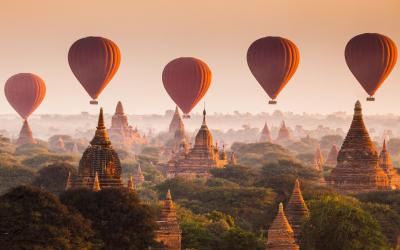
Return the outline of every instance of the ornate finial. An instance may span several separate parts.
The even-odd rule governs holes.
[[[105,129],[104,121],[103,108],[100,108],[100,112],[98,120],[98,124],[97,129]]]
[[[128,180],[128,182],[127,187],[129,191],[135,191],[134,179],[131,175]]]
[[[175,113],[176,114],[180,115],[179,114],[179,110],[177,105],[176,104]]]
[[[203,116],[203,125],[206,125],[206,113],[205,104],[204,102]]]
[[[382,151],[387,151],[386,146],[386,139],[384,139]]]
[[[96,170],[95,176],[94,183],[93,181],[93,186],[92,190],[96,192],[101,190],[100,185],[99,179],[97,171]]]
[[[166,195],[166,200],[172,200],[172,198],[171,193],[169,188]]]
[[[95,133],[95,135],[91,142],[92,145],[110,145],[111,143],[108,136],[105,126],[104,121],[103,109],[101,107],[98,120],[98,124],[97,129]]]
[[[280,205],[279,206],[278,213],[283,213],[283,206],[282,202],[278,204]]]
[[[142,171],[141,170],[141,165],[142,164],[138,163],[138,166],[137,171],[139,175]]]
[[[300,185],[298,177],[295,182],[295,185],[294,190],[299,190],[300,189]]]
[[[124,111],[121,101],[118,101],[116,108],[116,112],[114,113],[121,115],[125,114],[124,113]]]
[[[362,109],[361,104],[359,100],[357,100],[355,104],[354,111],[354,115],[360,115],[361,117],[362,113]]]

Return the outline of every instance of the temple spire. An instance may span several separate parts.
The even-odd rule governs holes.
[[[91,144],[94,145],[111,145],[111,143],[109,139],[108,134],[106,130],[104,121],[103,108],[100,108],[99,118],[98,119],[98,123],[94,138],[92,139]]]
[[[121,101],[118,101],[116,108],[115,114],[120,115],[124,115],[124,111]]]
[[[135,191],[135,187],[134,180],[133,176],[130,176],[128,180],[128,182],[127,187],[129,191]]]
[[[206,110],[204,106],[203,113],[203,120],[202,125],[206,125]]]
[[[36,140],[33,138],[32,131],[27,120],[24,120],[23,125],[20,131],[18,141],[17,139],[17,143],[18,145],[29,144],[36,144]]]
[[[95,176],[95,177],[92,190],[96,192],[101,190],[100,185],[98,174],[96,171]]]

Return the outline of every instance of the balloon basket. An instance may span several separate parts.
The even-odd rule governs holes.
[[[191,118],[189,114],[183,114],[182,118],[185,119],[190,119]]]
[[[98,103],[98,101],[96,100],[91,100],[90,103],[92,105],[97,105]]]
[[[365,99],[368,101],[375,101],[375,98],[371,96],[370,96]]]
[[[271,100],[267,103],[270,104],[274,105],[278,103],[277,102],[276,100]]]

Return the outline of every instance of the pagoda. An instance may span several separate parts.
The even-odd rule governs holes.
[[[287,127],[286,126],[285,121],[282,121],[281,126],[279,130],[277,139],[275,140],[280,142],[290,140],[290,133]]]
[[[314,168],[319,171],[323,171],[324,159],[324,158],[321,151],[319,146],[318,146],[315,152],[314,156],[314,160],[313,165],[314,163]]]
[[[259,137],[259,142],[264,143],[262,142],[267,142],[272,143],[272,140],[271,133],[267,124],[266,122],[261,132],[260,139]]]
[[[294,188],[288,203],[285,210],[287,217],[288,220],[294,232],[294,235],[297,243],[300,243],[301,226],[303,222],[309,215],[309,211],[304,201],[301,191],[300,186],[298,178],[295,182]]]
[[[140,164],[139,164],[136,172],[135,172],[133,177],[135,185],[140,186],[138,185],[142,185],[145,181],[144,175],[143,175]]]
[[[213,168],[221,168],[228,164],[228,160],[224,152],[219,150],[218,147],[213,145],[213,139],[206,122],[206,112],[204,109],[203,114],[203,121],[201,127],[196,136],[194,145],[191,149],[186,145],[168,161],[166,168],[167,168],[167,178],[179,177],[190,178],[188,179],[196,178],[209,177],[210,175],[209,170]]]
[[[337,163],[338,150],[336,144],[333,144],[331,148],[328,155],[327,159],[325,163],[325,165],[330,166],[335,166]]]
[[[114,144],[128,146],[137,145],[141,145],[146,143],[146,139],[141,136],[138,131],[137,128],[133,129],[128,123],[128,118],[124,111],[123,107],[121,102],[119,100],[116,107],[115,113],[112,118],[112,121],[110,129],[107,129],[111,140]]]
[[[282,203],[280,203],[278,213],[271,225],[268,231],[268,238],[266,246],[266,250],[299,250],[299,246],[296,243],[293,230],[286,217],[284,212]]]
[[[176,131],[181,129],[184,128],[183,122],[180,115],[178,107],[176,105],[175,111],[169,126],[169,133],[173,135],[174,135]]]
[[[35,144],[37,143],[35,139],[33,138],[32,131],[27,120],[24,120],[23,125],[21,129],[19,134],[19,138],[17,140],[17,145],[31,144]]]
[[[187,139],[185,131],[184,125],[179,112],[178,107],[176,107],[175,111],[170,124],[169,127],[168,135],[169,140],[165,143],[165,147],[168,154],[172,153],[173,154],[177,152],[183,147],[187,147]]]
[[[171,195],[170,190],[168,190],[160,216],[158,221],[156,222],[158,227],[155,231],[155,241],[163,244],[166,250],[181,250],[182,232],[178,223],[176,213],[176,209],[173,203]]]
[[[379,155],[379,166],[384,170],[387,175],[389,179],[391,189],[399,189],[400,187],[400,176],[396,169],[394,167],[389,153],[387,150],[386,145],[386,141],[384,140],[382,149]]]
[[[121,165],[120,160],[115,150],[113,149],[104,124],[103,110],[101,107],[98,122],[97,129],[94,137],[90,143],[89,147],[85,150],[79,163],[78,173],[76,177],[71,178],[70,188],[81,188],[100,189],[107,188],[122,187],[121,172]]]
[[[355,193],[379,190],[388,190],[390,186],[389,178],[383,169],[379,165],[378,158],[378,154],[373,143],[372,142],[363,121],[361,104],[358,100],[355,105],[353,119],[349,130],[338,154],[336,167],[332,170],[331,174],[327,178],[327,184],[335,188],[340,192],[345,194],[350,193]]]

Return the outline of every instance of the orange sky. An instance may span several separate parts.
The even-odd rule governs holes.
[[[0,48],[0,81],[3,85],[10,76],[19,72],[32,72],[38,74],[46,81],[48,92],[44,101],[36,113],[77,113],[84,111],[95,112],[98,108],[88,105],[89,97],[71,73],[67,60],[68,49],[75,40],[90,35],[108,37],[118,44],[122,54],[121,66],[115,77],[100,97],[100,103],[107,112],[113,112],[117,101],[122,101],[128,113],[163,113],[165,109],[174,107],[161,82],[162,68],[172,59],[182,56],[192,56],[200,58],[209,65],[213,73],[212,84],[205,98],[209,112],[272,112],[275,108],[297,112],[332,112],[342,110],[350,112],[356,99],[365,100],[366,94],[347,68],[344,58],[344,48],[348,40],[355,35],[366,32],[377,32],[390,36],[400,47],[400,0],[247,0],[220,1],[214,0],[197,1],[177,0],[56,0],[2,0],[0,18],[1,41]],[[300,48],[301,58],[297,72],[278,98],[278,106],[267,105],[268,98],[251,74],[246,63],[247,48],[254,40],[267,35],[282,36],[292,40]],[[389,77],[376,95],[376,102],[364,104],[366,113],[400,113],[400,68],[398,63]],[[1,113],[13,113],[4,95],[0,95]],[[200,111],[201,104],[193,111]]]

